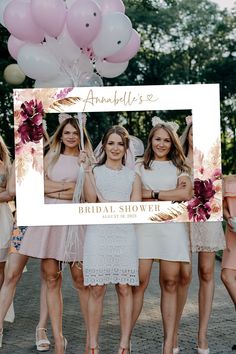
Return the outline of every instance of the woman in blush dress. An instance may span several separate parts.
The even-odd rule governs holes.
[[[154,259],[159,260],[160,264],[161,305],[164,333],[163,354],[173,354],[173,347],[175,323],[177,308],[177,293],[180,280],[180,275],[181,263],[190,263],[189,238],[186,223],[179,223],[151,224],[138,224],[136,229],[139,243],[139,266],[140,286],[133,289],[134,301],[133,324],[133,328],[142,309],[144,293],[148,285],[152,266]],[[173,201],[183,201],[191,199],[192,195],[192,186],[189,174],[190,170],[186,163],[182,148],[176,132],[177,124],[173,122],[164,122],[155,116],[152,121],[154,125],[149,134],[147,147],[145,151],[143,160],[137,164],[136,172],[140,175],[142,183],[142,197],[144,201],[148,200]]]
[[[133,304],[132,287],[139,284],[138,269],[138,263],[137,242],[134,225],[130,224],[117,224],[113,225],[90,225],[87,227],[84,250],[84,271],[85,285],[90,286],[90,292],[88,304],[88,321],[90,348],[89,354],[96,354],[99,352],[98,339],[98,335],[103,309],[103,301],[107,284],[111,283],[115,284],[118,295],[121,332],[120,345],[118,352],[120,354],[125,354],[129,353],[129,341],[131,333]],[[85,197],[88,202],[100,202],[139,201],[141,198],[141,186],[139,178],[134,171],[125,166],[125,160],[130,141],[128,133],[122,126],[112,126],[105,134],[102,140],[101,153],[101,157],[99,162],[93,169],[86,174],[85,187]]]
[[[224,217],[227,222],[226,229],[226,248],[223,253],[221,278],[234,304],[235,309],[236,311],[236,218],[236,175],[232,175],[225,177],[224,182],[224,199],[223,203],[224,211]],[[232,350],[236,350],[236,345],[233,345]]]
[[[13,227],[13,219],[11,211],[9,206],[7,202],[13,199],[7,191],[7,185],[9,177],[10,171],[10,154],[6,145],[2,137],[0,135],[0,290],[4,281],[4,274],[6,261],[9,248],[10,244],[10,240]],[[0,347],[2,347],[3,330],[0,325]]]
[[[11,237],[11,243],[7,260],[7,265],[5,272],[4,281],[0,293],[0,328],[3,328],[3,322],[6,315],[9,310],[12,303],[18,282],[20,279],[29,257],[19,254],[19,251],[23,237],[27,227],[17,226],[17,222],[15,219],[13,230]],[[49,350],[50,342],[47,337],[47,330],[48,312],[46,300],[46,284],[45,279],[41,278],[40,307],[40,316],[38,324],[36,328],[35,336],[36,338],[36,349],[39,351],[44,351]],[[8,194],[13,198],[16,192],[15,187],[15,161],[14,161],[11,168],[7,185]],[[44,149],[49,146],[49,137],[46,130],[46,124],[44,120],[43,123],[44,127],[43,132]]]
[[[83,259],[83,242],[84,232],[83,227],[78,225],[76,229],[77,242],[78,248],[71,250],[72,252],[66,255],[69,226],[53,226],[29,227],[24,236],[20,250],[21,254],[42,259],[42,272],[47,284],[47,302],[55,343],[55,354],[62,354],[66,352],[67,342],[62,333],[62,315],[63,307],[61,290],[62,280],[61,264],[66,259],[70,264],[70,268],[75,287],[78,291],[80,299],[81,307],[86,323],[87,309],[88,290],[83,284],[83,273],[81,263]],[[73,118],[68,115],[61,115],[61,123],[53,136],[50,149],[45,158],[45,202],[51,204],[64,204],[71,203],[73,198],[76,183],[79,178],[83,179],[83,169],[81,165],[92,152],[91,145],[84,127],[85,147],[84,152],[80,148],[81,141],[80,130],[77,119]]]
[[[221,250],[225,248],[225,240],[221,222],[192,222],[189,227],[191,246],[191,252],[198,252],[198,264],[199,286],[199,319],[197,354],[209,354],[210,350],[209,349],[207,337],[207,331],[212,307],[214,292],[214,276],[215,254],[216,251]],[[181,139],[188,164],[193,168],[193,143],[192,124],[191,117],[188,117],[187,121],[188,123],[182,136]],[[179,290],[179,298],[178,319],[176,323],[175,338],[175,346],[177,346],[177,334],[180,320],[184,305],[186,301],[188,284],[180,284],[182,285]],[[184,265],[181,270],[185,275],[186,279],[191,276],[191,267]]]

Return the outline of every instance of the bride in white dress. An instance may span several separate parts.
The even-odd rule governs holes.
[[[99,350],[98,341],[98,333],[102,315],[103,305],[103,300],[105,293],[107,284],[111,283],[116,285],[119,301],[119,309],[121,328],[120,346],[118,352],[120,354],[127,354],[129,351],[129,341],[131,333],[133,304],[132,287],[139,284],[138,267],[138,258],[137,241],[134,226],[133,224],[126,224],[116,225],[89,225],[87,229],[84,248],[84,279],[85,285],[90,285],[90,292],[88,304],[88,322],[90,342],[90,349],[89,354],[97,354]],[[125,128],[118,126],[114,126],[107,131],[102,140],[102,145],[101,150],[102,156],[98,165],[93,168],[93,171],[87,171],[84,188],[86,201],[91,202],[139,201],[141,198],[141,183],[139,178],[134,171],[125,166],[125,156],[129,146],[129,135]]]
[[[190,263],[190,258],[189,237],[186,223],[179,223],[149,224],[137,224],[137,232],[139,247],[139,256],[140,286],[133,288],[134,298],[133,325],[134,327],[142,308],[144,293],[148,285],[153,262],[155,259],[159,260],[160,266],[161,307],[164,335],[163,354],[171,354],[175,353],[173,346],[176,312],[177,314],[177,292],[180,279],[180,267],[183,262]],[[183,201],[191,199],[192,195],[192,187],[189,175],[190,169],[186,164],[182,148],[176,132],[176,126],[178,125],[173,122],[165,122],[154,116],[153,121],[153,127],[149,134],[147,146],[144,155],[143,160],[137,164],[137,173],[140,175],[142,183],[142,197],[143,201],[154,199],[162,201]]]

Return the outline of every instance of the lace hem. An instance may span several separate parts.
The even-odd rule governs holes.
[[[209,247],[211,246],[207,247],[201,246],[194,246],[196,247],[192,247],[191,251],[194,253],[203,252],[216,252],[222,250],[223,250],[226,248],[222,246]]]
[[[84,268],[84,283],[86,286],[89,285],[98,285],[111,284],[127,284],[132,286],[136,286],[139,285],[139,281],[138,270],[122,270],[114,269],[116,270],[110,269],[88,269]]]

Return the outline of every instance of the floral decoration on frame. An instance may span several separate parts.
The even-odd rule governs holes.
[[[74,88],[66,88],[64,89],[53,89],[35,90],[36,94],[33,100],[30,95],[29,97],[28,90],[21,90],[21,93],[15,94],[15,108],[14,112],[15,124],[15,153],[17,157],[16,162],[16,172],[17,180],[20,184],[25,176],[30,164],[33,168],[33,169],[41,174],[43,173],[43,152],[40,143],[43,137],[45,127],[43,119],[44,117],[44,106],[46,110],[51,106],[60,107],[60,105],[70,104],[70,102],[74,102],[76,98],[67,97]]]
[[[190,221],[199,222],[203,222],[209,220],[212,214],[214,216],[214,220],[221,220],[222,210],[222,172],[219,167],[221,164],[220,156],[221,156],[220,146],[220,142],[221,141],[217,140],[210,150],[206,157],[203,156],[205,155],[196,149],[195,148],[194,155],[194,197],[187,204],[188,215]]]
[[[221,220],[222,210],[222,172],[219,167],[221,164],[220,155],[220,142],[217,140],[205,158],[203,153],[195,147],[194,152],[194,177],[193,185],[194,195],[192,199],[186,202],[173,202],[172,206],[167,208],[167,210],[158,212],[149,219],[154,222],[183,221],[189,220],[195,222],[204,222],[208,220],[213,216],[215,220]]]

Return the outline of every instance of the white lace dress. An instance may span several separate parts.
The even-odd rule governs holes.
[[[111,283],[116,284],[121,284],[138,285],[139,281],[138,272],[138,260],[137,241],[134,226],[133,224],[125,224],[103,225],[89,225],[87,228],[84,247],[84,281],[85,285],[102,285]],[[105,201],[130,201],[130,198],[135,177],[135,172],[125,167],[118,171],[109,169],[104,165],[93,168],[94,175],[97,189]]]
[[[225,238],[223,229],[221,221],[210,221],[208,222],[202,222],[196,223],[192,222],[190,225],[190,230],[191,248],[192,252],[213,252],[225,249]]]

